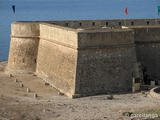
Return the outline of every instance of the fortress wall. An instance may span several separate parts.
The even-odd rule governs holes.
[[[9,71],[13,71],[13,72],[17,71],[26,72],[34,72],[36,68],[37,55],[39,40],[39,24],[32,22],[25,23],[23,22],[16,22],[11,25],[11,38],[10,49],[8,63],[7,70]]]
[[[63,26],[74,28],[89,28],[97,26],[102,26],[100,27],[105,26],[130,26],[145,25],[155,25],[160,24],[160,19],[133,19],[123,20],[119,19],[121,20],[85,20],[69,21],[70,20],[66,21],[54,21],[49,23],[52,23]]]
[[[82,32],[84,31],[82,31],[78,33],[78,48],[93,47],[93,48],[96,47],[100,47],[113,46],[122,45],[126,45],[134,43],[134,39],[133,34],[134,36],[134,31],[130,29],[116,29],[112,30],[103,30],[102,32],[98,32],[98,30],[94,31],[93,30],[87,31]]]
[[[129,30],[127,31],[123,31],[113,32],[115,31],[104,33],[105,32],[89,33],[79,33],[79,42],[83,45],[88,45],[84,47],[80,47],[78,52],[76,82],[76,94],[89,95],[101,94],[105,93],[122,92],[131,91],[132,85],[132,77],[133,67],[136,62],[136,57],[134,41],[134,35],[133,31]],[[88,47],[90,46],[94,45],[93,46],[95,47]],[[103,44],[104,42],[104,46],[102,46]],[[96,43],[93,42],[95,41]]]
[[[156,26],[158,27],[146,27],[132,28],[135,29],[135,38],[136,46],[137,60],[143,64],[147,69],[148,76],[149,75],[150,75],[152,79],[160,79],[160,73],[159,75],[160,67],[159,61],[160,57],[160,27]]]
[[[77,57],[77,49],[75,48],[77,40],[77,33],[74,31],[70,29],[64,29],[61,27],[53,26],[55,25],[40,24],[40,36],[41,36],[40,40],[38,53],[37,68],[36,72],[43,78],[47,81],[53,86],[58,89],[62,92],[66,94],[70,97],[72,97],[72,93],[73,95],[75,91],[75,84]]]
[[[69,28],[64,27],[50,24],[42,23],[44,24],[40,24],[40,34],[41,38],[47,39],[52,42],[54,42],[58,44],[62,44],[66,46],[71,46],[69,47],[77,48],[77,31],[75,29]]]
[[[91,95],[114,92],[128,92],[132,87],[132,74],[134,70],[134,66],[137,61],[142,63],[146,67],[149,74],[155,79],[160,79],[159,71],[160,69],[160,65],[158,60],[160,59],[160,27],[154,23],[160,23],[157,21],[152,19],[148,20],[104,20],[96,21],[98,20],[88,21],[58,21],[36,22],[16,22],[12,24],[10,50],[7,69],[8,71],[17,72],[36,72],[41,77],[47,81],[53,86],[70,97],[75,97],[73,96],[77,94],[84,95]],[[95,26],[101,26],[106,25],[106,21],[108,24],[108,26],[121,23],[121,25],[125,24],[125,25],[129,26],[129,29],[99,29]],[[89,28],[95,27],[95,29],[78,29],[72,29],[75,28]],[[62,26],[54,25],[55,24],[63,25]],[[149,20],[149,26],[147,24]],[[130,24],[133,22],[135,24]]]

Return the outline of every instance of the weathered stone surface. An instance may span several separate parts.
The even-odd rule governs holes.
[[[41,36],[39,46],[37,63],[37,67],[36,72],[40,74],[43,78],[47,79],[50,84],[69,96],[72,96],[70,95],[74,94],[75,86],[76,68],[77,58],[77,50],[69,47],[67,46],[72,46],[75,44],[72,42],[76,42],[77,40],[77,35],[76,33],[72,31],[66,30],[56,27],[55,28],[47,25],[42,25],[40,26]],[[48,28],[48,32],[47,30]]]
[[[135,48],[133,47],[119,47],[117,48],[111,48],[84,50],[79,51],[78,56],[77,70],[76,81],[76,93],[83,94],[95,94],[106,93],[131,91],[132,83],[132,78],[133,66],[136,61],[135,52]]]
[[[12,71],[35,72],[48,83],[70,97],[82,96],[99,94],[117,92],[127,92],[132,90],[132,80],[135,62],[141,63],[146,66],[152,77],[160,79],[159,73],[160,67],[159,61],[160,36],[159,32],[160,26],[150,26],[155,24],[159,24],[158,20],[150,19],[144,20],[116,20],[84,21],[59,21],[37,22],[17,22],[12,24],[11,43],[7,70]],[[115,26],[120,26],[125,24],[129,28],[121,29]]]
[[[135,36],[136,50],[137,58],[138,62],[141,62],[143,66],[147,69],[147,73],[150,75],[151,79],[158,80],[160,79],[160,75],[159,73],[160,69],[160,65],[159,61],[160,57],[160,26],[155,26],[153,27],[133,27],[133,28],[135,31]]]
[[[37,54],[38,50],[39,40],[39,24],[35,23],[26,23],[26,24],[23,22],[15,22],[17,23],[13,23],[11,27],[12,27],[11,37],[10,48],[8,63],[8,65],[7,70],[9,71],[13,71],[13,72],[17,71],[28,72],[34,72],[36,69]]]
[[[62,26],[64,26],[72,28],[83,28],[85,29],[97,27],[101,27],[108,26],[106,27],[122,26],[144,26],[159,24],[160,19],[159,21],[159,19],[154,20],[156,19],[134,19],[122,20],[118,19],[120,20],[86,20],[70,21],[54,21],[50,22],[52,21],[49,22],[52,23]]]
[[[96,32],[95,34],[91,33],[78,33],[80,34],[79,41],[80,46],[84,46],[83,49],[79,49],[78,54],[77,64],[76,85],[76,94],[85,94],[89,95],[96,94],[105,93],[120,92],[131,91],[132,85],[132,75],[134,63],[136,63],[136,56],[134,44],[134,36],[133,31],[125,31],[121,30],[123,31],[116,31],[118,32],[113,31],[105,33],[106,32]]]

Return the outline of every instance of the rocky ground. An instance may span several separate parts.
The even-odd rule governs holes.
[[[122,115],[125,112],[135,112],[147,110],[160,108],[160,100],[147,96],[147,93],[124,94],[118,95],[113,95],[114,99],[108,99],[108,95],[103,95],[86,97],[82,98],[74,99],[67,98],[66,96],[59,94],[57,90],[53,88],[48,85],[45,85],[44,81],[33,74],[22,74],[10,76],[2,70],[6,66],[6,62],[0,62],[0,120],[130,120],[130,118]],[[35,94],[39,95],[35,98]]]

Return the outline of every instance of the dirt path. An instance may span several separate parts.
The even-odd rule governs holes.
[[[59,96],[57,90],[49,86],[44,84],[44,81],[32,74],[26,74],[12,75],[15,77],[8,77],[10,76],[2,71],[0,73],[0,120],[126,120],[131,118],[122,116],[122,112],[133,112],[135,111],[160,107],[160,101],[153,98],[147,97],[147,95],[139,93],[133,94],[114,95],[114,100],[108,100],[106,95],[87,97],[76,99],[70,99],[65,96]],[[0,69],[6,65],[6,62],[0,62]],[[35,93],[37,92],[38,98],[34,98]],[[28,87],[32,92],[26,92]],[[17,79],[17,82],[14,80]],[[23,84],[23,87],[20,85]]]

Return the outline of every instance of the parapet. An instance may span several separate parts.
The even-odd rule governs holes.
[[[156,25],[160,25],[160,19],[127,19],[121,20],[123,19],[118,19],[116,20],[77,20],[73,21],[73,20],[58,21],[54,21],[50,22],[52,21],[48,22],[51,23],[61,26],[68,27],[76,29],[80,28],[87,29],[98,27],[111,27],[115,28],[113,27],[129,26],[145,26]]]

